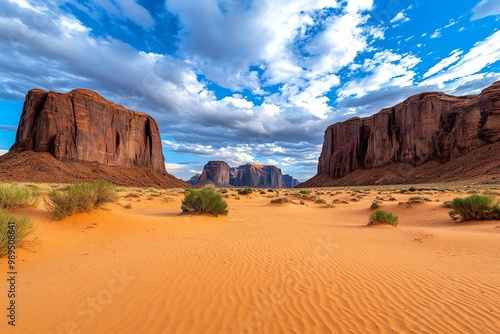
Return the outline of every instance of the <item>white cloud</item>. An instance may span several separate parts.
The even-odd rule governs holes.
[[[410,21],[410,20],[402,10],[401,12],[400,12],[390,20],[390,23],[393,23],[395,27],[396,26],[402,24],[402,23]]]
[[[420,61],[420,59],[410,54],[400,55],[387,50],[376,53],[372,59],[366,59],[363,68],[367,75],[362,78],[350,81],[343,85],[337,92],[340,100],[353,96],[358,97],[364,96],[369,92],[392,86],[397,87],[404,87],[412,85],[416,73],[412,70]]]
[[[431,76],[442,71],[444,69],[457,62],[460,58],[460,57],[463,53],[463,51],[459,50],[455,50],[451,52],[449,57],[443,59],[438,63],[428,70],[423,76],[423,78],[426,78]]]
[[[448,28],[458,23],[458,21],[450,20],[450,21],[446,26],[445,24],[444,28]]]
[[[500,1],[496,0],[481,0],[472,10],[472,15],[471,20],[476,20],[484,18],[490,16],[496,16],[500,15]]]
[[[454,65],[450,67],[444,72],[428,79],[421,83],[425,85],[434,84],[443,87],[445,83],[452,81],[459,78],[466,77],[477,73],[489,65],[497,62],[500,58],[500,31],[497,31],[484,40],[477,43]]]
[[[0,150],[0,156],[5,154],[9,151],[6,150]]]
[[[430,37],[431,39],[440,38],[441,36],[441,28],[436,29],[433,33],[432,33]]]

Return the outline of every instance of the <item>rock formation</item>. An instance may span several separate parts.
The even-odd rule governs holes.
[[[497,82],[478,95],[456,97],[437,92],[418,94],[391,108],[384,109],[371,117],[363,118],[353,118],[343,122],[336,123],[328,127],[325,133],[323,146],[318,165],[318,176],[325,175],[338,179],[344,177],[357,170],[385,166],[395,163],[405,163],[415,167],[433,161],[444,163],[457,158],[480,147],[500,140],[500,82]]]
[[[248,163],[247,165],[239,166],[237,175],[235,181],[235,185],[246,187],[258,187],[281,188],[285,187],[282,174],[280,169],[274,166],[266,166],[258,164],[252,164]]]
[[[208,184],[212,184],[221,187],[225,186],[229,186],[229,182],[230,178],[229,179],[230,167],[226,162],[222,161],[209,161],[204,167],[203,171],[201,175],[198,180],[197,185],[202,186]]]
[[[294,179],[291,175],[287,174],[283,175],[283,178],[285,185],[286,188],[293,188],[299,185],[300,183],[298,180]]]
[[[17,152],[29,150],[37,152],[49,152],[57,159],[64,162],[97,162],[108,165],[127,167],[146,167],[160,173],[165,171],[159,128],[155,120],[148,115],[130,110],[107,101],[95,92],[81,89],[74,90],[67,94],[63,94],[35,89],[30,91],[26,98],[16,137],[16,142],[10,151]]]
[[[232,167],[231,166],[229,175],[230,181],[229,181],[231,185],[235,185],[237,174],[238,176],[238,168],[236,167]]]
[[[187,184],[166,173],[158,123],[148,115],[130,110],[106,100],[94,92],[82,89],[77,89],[65,94],[34,89],[27,93],[15,142],[7,156],[11,161],[19,154],[25,152],[47,153],[59,162],[77,164],[91,163],[109,167],[116,167],[113,172],[108,168],[104,168],[111,173],[120,173],[117,168],[137,168],[134,172],[122,170],[123,176],[130,172],[131,178],[142,176],[151,179],[149,183],[144,180],[130,180],[130,184],[140,184],[185,186]],[[127,183],[121,176],[108,178]],[[44,155],[46,161],[55,164],[51,159]],[[95,165],[94,170],[103,170]],[[104,171],[100,178],[106,178]],[[62,182],[55,178],[52,182]],[[5,163],[6,157],[1,160]],[[50,179],[50,174],[46,177]]]
[[[266,166],[258,164],[247,164],[236,168],[234,167],[229,167],[229,165],[223,161],[209,161],[204,167],[203,173],[200,176],[196,185],[201,186],[208,184],[214,185],[217,187],[226,187],[230,186],[243,187],[252,187],[283,188],[287,187],[280,169],[274,166]],[[289,175],[289,184],[294,184],[299,182]]]
[[[192,185],[196,185],[198,182],[199,178],[201,175],[202,174],[197,174],[195,175],[188,180],[187,181],[188,183]]]

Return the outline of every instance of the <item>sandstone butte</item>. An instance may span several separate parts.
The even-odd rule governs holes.
[[[373,184],[447,182],[468,179],[483,183],[496,183],[500,174],[498,150],[500,146],[500,82],[496,82],[478,95],[457,97],[437,92],[422,93],[413,96],[391,108],[387,108],[367,118],[354,118],[331,125],[326,130],[316,176],[302,184],[301,187]]]
[[[257,187],[280,188],[292,188],[292,185],[297,185],[298,181],[287,175],[286,181],[280,169],[275,166],[265,166],[260,164],[250,163],[237,167],[230,167],[225,161],[210,161],[204,166],[204,170],[198,179],[197,186],[203,186],[209,184],[219,187],[237,186],[240,187]]]
[[[185,187],[189,185],[167,173],[162,148],[159,127],[156,121],[147,114],[129,110],[106,100],[95,92],[78,88],[66,94],[35,89],[29,91],[26,97],[14,144],[8,153],[0,158],[0,179],[4,181],[49,182],[75,182],[105,179],[120,185],[140,186]]]

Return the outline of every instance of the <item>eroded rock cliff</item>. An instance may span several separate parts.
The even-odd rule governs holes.
[[[88,90],[78,89],[66,94],[44,91],[36,89],[31,91],[27,94],[21,118],[12,152],[30,151],[51,153],[56,159],[65,162],[96,162],[112,166],[135,167],[147,167],[158,173],[165,171],[159,128],[155,120],[147,114],[132,111],[108,101],[96,93]]]
[[[318,175],[328,175],[334,178],[341,178],[359,169],[366,169],[388,165],[394,163],[406,163],[418,166],[430,161],[446,162],[461,156],[480,147],[500,140],[500,82],[497,82],[478,95],[459,97],[452,96],[441,93],[424,93],[413,96],[391,108],[384,109],[371,117],[363,118],[353,118],[346,121],[333,124],[327,128],[318,166]]]
[[[230,178],[229,176],[230,172],[230,167],[226,162],[222,161],[209,161],[204,167],[203,171],[201,175],[198,180],[197,185],[202,186],[208,184],[212,184],[219,187],[229,186],[229,182]]]

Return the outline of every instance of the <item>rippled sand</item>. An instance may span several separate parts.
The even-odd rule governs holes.
[[[306,204],[271,205],[267,194],[228,198],[230,210],[228,217],[193,216],[179,215],[182,195],[173,196],[169,203],[158,198],[123,199],[103,210],[55,222],[43,207],[19,210],[35,219],[37,239],[18,249],[18,268],[17,327],[7,329],[8,333],[347,333],[497,333],[500,326],[500,222],[454,223],[441,203],[457,195],[451,193],[428,195],[432,201],[407,207],[397,202],[407,200],[410,195],[394,194],[398,201],[381,203],[381,207],[398,215],[400,222],[398,228],[366,227],[371,203],[378,192],[373,191],[358,202],[351,202],[330,208],[306,200]],[[323,199],[348,198],[346,191],[333,197],[322,194]],[[7,305],[6,293],[0,291],[0,305]],[[0,267],[6,272],[6,260],[1,258]],[[0,326],[2,334],[7,326],[5,317]],[[132,209],[123,208],[126,203],[132,203]]]

